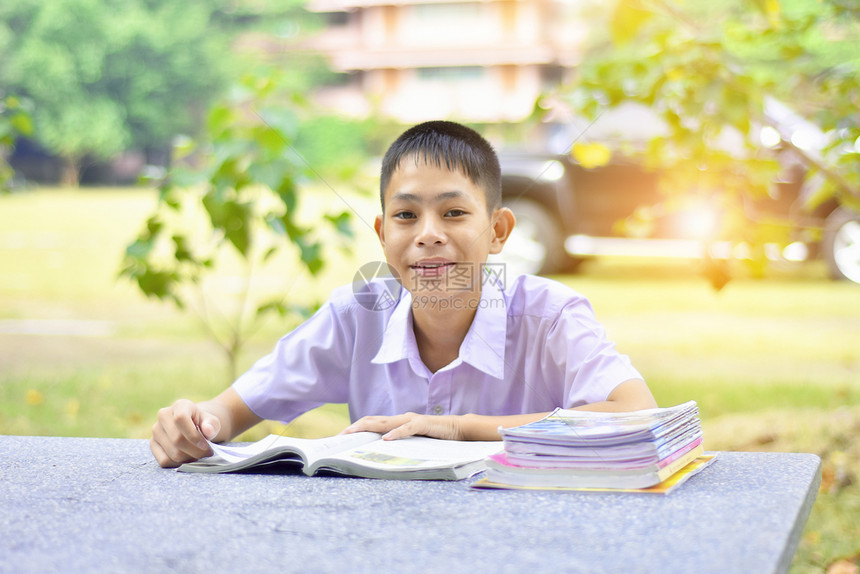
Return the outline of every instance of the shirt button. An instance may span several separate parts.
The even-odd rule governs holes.
[[[443,407],[440,405],[438,405],[434,407],[434,411],[433,411],[435,415],[441,415],[443,412]]]

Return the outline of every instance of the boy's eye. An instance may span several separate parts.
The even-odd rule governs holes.
[[[452,217],[458,217],[466,214],[466,212],[462,210],[458,209],[451,209],[445,214]]]
[[[396,219],[410,219],[415,218],[415,214],[411,212],[407,211],[401,211],[401,212],[394,213],[392,217]]]

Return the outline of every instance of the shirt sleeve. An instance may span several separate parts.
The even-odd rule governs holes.
[[[349,328],[350,316],[337,310],[329,300],[313,316],[278,341],[273,351],[259,360],[233,383],[232,387],[253,412],[264,419],[276,420],[286,423],[303,413],[326,403],[343,403],[348,401],[348,382],[355,332]]]
[[[555,376],[564,381],[562,408],[569,408],[606,400],[614,388],[625,381],[644,378],[633,366],[629,357],[618,352],[614,343],[606,338],[605,330],[595,317],[590,303],[584,298],[577,298],[562,307],[556,320],[549,330],[547,338],[547,356],[553,367],[560,370]]]

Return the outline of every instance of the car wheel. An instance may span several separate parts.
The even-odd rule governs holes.
[[[526,199],[514,199],[503,203],[513,211],[517,221],[516,225],[497,260],[504,262],[508,268],[508,276],[514,276],[525,273],[530,274],[550,274],[562,271],[568,258],[563,246],[564,236],[562,228],[556,217],[546,208],[537,202]]]
[[[843,208],[838,208],[828,216],[826,221],[822,247],[824,256],[827,261],[830,273],[833,278],[849,280],[860,284],[860,213]]]

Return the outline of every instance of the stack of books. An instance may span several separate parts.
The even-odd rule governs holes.
[[[709,464],[714,456],[704,456],[702,429],[695,400],[674,407],[653,409],[624,413],[605,413],[558,409],[540,421],[509,429],[500,429],[504,443],[504,451],[488,458],[485,478],[473,486],[495,488],[632,490],[654,488],[662,484],[667,488],[657,490],[667,492]]]

